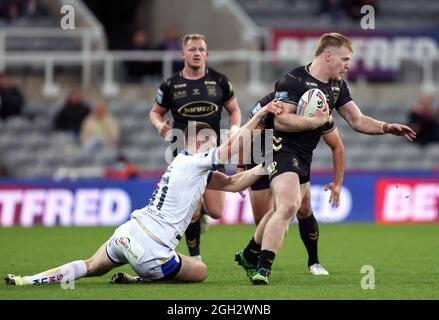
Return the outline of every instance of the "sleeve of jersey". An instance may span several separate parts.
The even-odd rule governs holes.
[[[214,148],[202,154],[198,154],[194,157],[195,161],[195,165],[199,168],[203,170],[209,169],[213,169],[215,170],[219,164],[217,157],[217,148]]]
[[[334,129],[335,131],[336,126],[331,116],[330,119],[327,123],[326,122],[323,126],[322,134],[326,134],[332,132]]]
[[[336,110],[337,109],[352,100],[349,89],[345,81],[343,80],[341,80],[340,91],[340,95],[335,105]]]
[[[231,83],[226,76],[223,75],[221,78],[220,82],[221,88],[223,92],[224,96],[224,103],[228,103],[230,101],[234,98],[234,94],[233,87]]]
[[[292,104],[297,104],[300,98],[299,89],[300,84],[297,79],[289,75],[279,81],[275,85],[275,99],[281,101]]]
[[[159,87],[156,94],[155,100],[158,105],[165,108],[169,109],[170,104],[171,105],[168,97],[169,95],[169,87],[166,81],[165,80]]]
[[[259,125],[267,129],[273,129],[274,127],[274,115],[270,113],[259,121]],[[250,114],[249,118],[253,118],[254,116],[262,107],[260,102],[258,102],[257,105],[252,108]]]

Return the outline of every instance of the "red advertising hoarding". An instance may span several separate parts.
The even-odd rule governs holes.
[[[389,223],[435,223],[439,222],[439,179],[381,179],[377,181],[376,190],[376,205],[375,218],[376,222],[384,224]]]

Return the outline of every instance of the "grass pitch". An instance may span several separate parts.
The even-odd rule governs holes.
[[[369,224],[353,224],[325,225],[320,225],[320,261],[331,274],[327,277],[317,277],[307,273],[307,255],[298,233],[297,225],[292,225],[286,238],[282,249],[276,258],[269,286],[252,286],[241,268],[233,260],[234,252],[247,244],[254,230],[254,226],[211,226],[208,232],[202,235],[202,256],[209,269],[209,276],[203,284],[116,285],[108,283],[113,272],[98,278],[87,278],[76,281],[74,290],[63,290],[59,285],[18,287],[8,287],[2,282],[0,286],[0,299],[155,299],[199,300],[208,299],[348,299],[439,299],[439,225],[400,225],[384,226]],[[0,273],[2,277],[8,273],[30,275],[75,260],[89,258],[101,244],[112,235],[114,228],[51,228],[35,227],[31,228],[0,228]],[[363,265],[373,266],[375,273],[375,289],[362,290],[361,281],[364,276],[360,271]],[[128,265],[114,270],[133,273]],[[187,250],[183,239],[178,250],[186,254]]]

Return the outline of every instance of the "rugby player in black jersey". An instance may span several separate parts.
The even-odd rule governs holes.
[[[403,136],[412,141],[416,138],[416,134],[410,127],[396,123],[388,123],[374,119],[363,114],[351,97],[349,90],[342,76],[348,71],[353,51],[351,41],[346,37],[338,33],[326,33],[320,37],[313,61],[309,65],[300,67],[291,71],[278,81],[275,86],[275,95],[276,103],[283,107],[283,113],[274,118],[275,131],[273,139],[273,161],[269,169],[270,187],[272,191],[274,200],[274,211],[266,214],[260,222],[254,236],[244,251],[245,264],[243,266],[249,275],[253,273],[251,281],[254,285],[267,284],[276,254],[281,248],[286,230],[290,222],[296,215],[301,206],[303,198],[310,190],[309,175],[313,151],[326,127],[331,125],[331,118],[328,113],[324,123],[318,124],[319,119],[325,119],[322,115],[323,111],[330,112],[335,108],[354,130],[361,133],[372,135],[392,134],[399,136]],[[295,111],[298,102],[303,93],[312,88],[319,88],[326,94],[327,106],[316,113],[315,118],[307,118],[296,116]],[[251,263],[256,252],[260,252],[257,263]],[[311,223],[309,229],[314,229]]]
[[[184,62],[184,68],[161,84],[158,90],[155,101],[149,115],[151,122],[160,135],[164,137],[171,128],[170,122],[165,118],[165,114],[170,110],[173,120],[172,129],[180,129],[182,133],[188,125],[189,121],[207,122],[215,131],[220,145],[220,128],[221,114],[224,106],[229,115],[230,130],[233,131],[240,127],[241,113],[232,86],[227,77],[211,68],[207,68],[206,63],[208,56],[206,39],[204,35],[198,34],[188,34],[183,39],[182,48],[182,58]],[[200,259],[200,211],[202,210],[213,218],[218,219],[223,212],[225,195],[224,191],[206,190],[199,210],[194,216],[193,222],[189,226],[185,235],[190,255]],[[173,143],[180,143],[174,139]],[[180,146],[183,147],[182,140]]]
[[[304,195],[299,211],[297,213],[300,236],[304,244],[308,254],[308,269],[311,274],[316,275],[328,275],[329,273],[321,265],[318,258],[318,246],[319,230],[317,221],[313,214],[311,206],[311,195],[308,193]],[[330,203],[334,206],[338,207],[340,200],[340,194],[344,173],[344,167],[345,163],[344,154],[344,146],[337,127],[331,124],[328,129],[323,132],[322,136],[325,142],[331,149],[333,157],[333,165],[334,173],[332,182],[325,186],[325,190],[331,190]],[[250,194],[250,198],[254,219],[257,226],[265,214],[273,209],[273,199],[268,176],[264,175],[256,182],[251,187]],[[259,109],[274,100],[275,93],[271,92],[263,97],[251,110],[250,117],[257,113]],[[252,142],[252,153],[250,157],[251,163],[244,166],[247,171],[255,166],[257,161],[253,155],[253,148],[256,147]],[[259,129],[271,128],[274,125],[266,119],[258,125]],[[243,249],[235,254],[235,259],[239,264],[244,263]],[[253,261],[253,265],[257,263],[258,255],[251,255],[250,257]],[[261,132],[261,145],[264,146],[265,138],[264,131]],[[260,149],[261,158],[265,156],[263,147]]]

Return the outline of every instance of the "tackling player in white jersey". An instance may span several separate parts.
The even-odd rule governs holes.
[[[131,213],[131,219],[117,228],[111,238],[102,245],[92,257],[86,260],[78,260],[32,276],[17,276],[9,274],[5,277],[6,285],[23,285],[64,283],[84,277],[102,276],[114,268],[128,263],[138,275],[139,281],[172,280],[187,282],[201,282],[207,277],[207,267],[203,262],[191,257],[176,253],[175,249],[188,225],[206,188],[234,192],[242,191],[259,179],[264,170],[260,165],[248,171],[231,176],[213,170],[215,166],[228,161],[232,155],[239,150],[240,137],[244,136],[246,131],[254,129],[262,118],[269,113],[279,114],[282,109],[270,103],[263,108],[245,125],[236,131],[225,143],[216,148],[216,135],[208,124],[200,122],[195,123],[195,138],[188,137],[188,128],[185,132],[185,150],[174,159],[162,177],[147,206]]]

